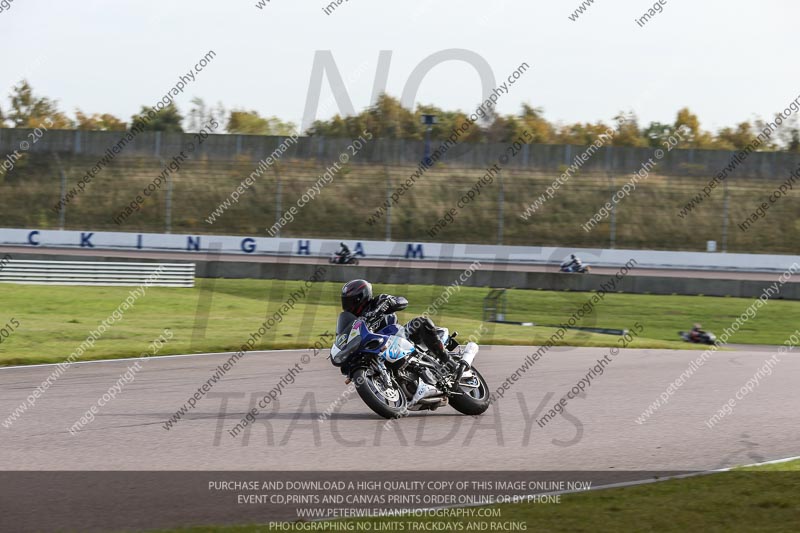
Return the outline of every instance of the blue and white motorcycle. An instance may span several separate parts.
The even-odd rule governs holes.
[[[355,382],[355,387],[362,400],[377,414],[388,419],[403,417],[411,411],[435,410],[449,403],[456,410],[467,415],[481,415],[490,406],[488,385],[483,377],[472,365],[480,347],[471,341],[462,349],[450,336],[447,328],[439,328],[438,333],[444,345],[448,347],[448,361],[443,362],[428,352],[427,347],[413,343],[406,338],[405,328],[396,324],[387,325],[377,332],[370,331],[373,324],[369,317],[358,317],[348,312],[342,312],[338,318],[335,341],[330,354],[331,362],[348,376],[346,383]]]

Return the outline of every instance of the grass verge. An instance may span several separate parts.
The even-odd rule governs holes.
[[[175,336],[158,355],[238,350],[263,321],[274,314],[304,282],[296,281],[199,279],[194,289],[151,288],[78,359],[87,360],[137,356],[168,327]],[[0,286],[0,327],[14,319],[20,324],[0,344],[0,365],[63,362],[125,299],[131,288],[9,285]],[[708,330],[719,333],[749,306],[752,300],[733,298],[610,294],[576,324],[582,326],[631,329],[638,320],[645,330],[630,346],[634,348],[698,348],[678,341],[677,332],[700,320]],[[536,327],[482,323],[482,303],[488,289],[463,287],[431,317],[436,323],[459,331],[462,339],[479,334],[481,344],[540,345],[556,330],[552,326],[565,322],[592,297],[591,293],[509,290],[507,320],[539,323]],[[259,349],[308,348],[327,330],[335,328],[340,283],[318,283],[255,347]],[[788,333],[795,330],[800,302],[775,300],[763,308],[734,335],[730,342],[748,344],[781,344]],[[399,317],[406,321],[421,313],[444,292],[442,286],[376,285],[376,291],[407,296],[412,305]],[[617,337],[571,330],[560,344],[578,346],[613,346]]]

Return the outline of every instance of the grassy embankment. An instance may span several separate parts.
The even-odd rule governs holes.
[[[84,360],[137,356],[168,327],[175,336],[161,351],[160,355],[184,353],[237,350],[269,315],[273,314],[303,282],[259,280],[200,280],[193,289],[152,288],[80,358]],[[25,364],[64,361],[125,299],[131,288],[97,287],[33,286],[2,284],[0,326],[15,318],[20,324],[0,345],[0,365]],[[638,320],[645,329],[630,347],[638,348],[697,348],[678,341],[677,332],[700,320],[706,328],[718,334],[751,304],[751,299],[611,294],[577,325],[631,329]],[[485,328],[479,343],[529,345],[542,344],[556,329],[546,326],[565,322],[591,297],[592,293],[508,290],[508,320],[533,322],[544,326],[530,327],[481,323],[485,288],[461,288],[433,317],[435,322],[460,332],[463,339]],[[335,327],[340,283],[321,283],[257,344],[257,349],[307,348],[324,332]],[[795,330],[800,302],[775,300],[760,310],[757,316],[746,323],[732,339],[733,343],[780,344]],[[376,291],[405,295],[412,304],[400,317],[405,321],[421,313],[443,292],[442,286],[375,286]],[[612,346],[617,339],[613,336],[572,331],[562,340],[564,345],[591,346]]]
[[[293,205],[324,171],[324,163],[311,160],[283,160],[265,174],[211,225],[205,220],[254,169],[254,160],[244,155],[228,160],[195,159],[185,163],[173,181],[172,232],[179,233],[265,235],[265,229],[275,223],[276,193],[280,179],[283,211]],[[611,226],[608,218],[587,234],[581,227],[631,176],[614,176],[584,174],[573,177],[527,221],[520,216],[546,189],[558,174],[534,173],[509,167],[501,174],[504,197],[503,244],[513,245],[580,247],[608,247]],[[679,250],[705,250],[706,240],[722,241],[724,192],[719,188],[687,217],[678,217],[679,209],[702,190],[709,177],[666,177],[655,174],[637,184],[635,192],[616,207],[616,247]],[[426,172],[392,209],[391,233],[394,240],[478,243],[496,244],[499,180],[485,187],[475,201],[459,212],[454,222],[432,239],[427,232],[486,171],[441,164]],[[415,168],[353,163],[344,166],[308,209],[301,209],[294,221],[283,229],[282,236],[384,240],[386,218],[369,225],[366,220],[385,199],[387,180],[396,185],[412,174]],[[158,158],[118,159],[69,204],[66,215],[66,229],[164,232],[165,189],[158,191],[118,227],[112,220],[162,169]],[[785,177],[775,176],[775,180],[736,178],[727,182],[730,199],[728,246],[729,252],[795,253],[800,246],[800,203],[787,198],[773,205],[765,217],[744,233],[736,227]],[[50,155],[32,155],[0,181],[0,196],[9,199],[0,211],[0,227],[58,228],[58,213],[52,209],[60,194],[59,171]],[[89,157],[63,156],[62,160],[70,190],[94,162]],[[342,198],[358,198],[356,206]]]

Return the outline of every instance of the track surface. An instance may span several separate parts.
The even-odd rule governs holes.
[[[116,361],[73,365],[9,430],[0,426],[0,470],[338,470],[347,469],[426,470],[463,469],[466,462],[472,470],[683,470],[708,469],[800,455],[800,426],[795,422],[800,403],[795,377],[800,373],[800,358],[786,353],[774,372],[712,430],[703,423],[747,382],[775,351],[758,346],[750,350],[717,353],[644,425],[634,420],[701,353],[696,351],[624,350],[587,391],[586,397],[572,400],[567,407],[568,417],[559,417],[540,429],[533,418],[546,396],[548,408],[580,380],[607,348],[560,348],[548,353],[512,387],[511,391],[481,418],[464,417],[449,407],[399,420],[386,431],[384,421],[373,415],[355,394],[326,422],[317,419],[346,389],[341,374],[321,355],[311,359],[294,384],[284,389],[278,410],[266,410],[251,429],[234,438],[226,432],[309,351],[256,352],[245,356],[186,417],[168,431],[162,425],[230,356],[222,354],[146,359],[135,381],[125,386],[118,398],[100,409],[97,419],[73,437],[67,429],[109,389],[133,361]],[[0,416],[2,420],[56,368],[51,366],[0,368]],[[525,347],[484,347],[475,363],[492,386],[498,386],[532,350]]]
[[[200,253],[176,252],[134,252],[119,250],[93,250],[62,248],[0,247],[0,254],[72,255],[78,260],[82,257],[109,257],[180,261],[205,260],[245,262],[288,262],[302,264],[328,264],[327,258],[294,256],[286,257],[263,255],[226,254],[212,255]],[[706,279],[724,279],[766,281],[775,281],[780,273],[764,272],[691,270],[677,269],[648,269],[640,268],[636,270],[636,276],[681,277],[688,277]],[[378,259],[360,259],[360,265],[381,267],[382,266],[439,269],[457,269],[464,266],[464,262],[436,261],[405,261]],[[558,267],[553,265],[538,265],[517,263],[503,264],[482,263],[481,269],[523,272],[559,272]],[[618,272],[618,267],[592,267],[592,274],[612,275]],[[789,282],[800,282],[792,278]]]

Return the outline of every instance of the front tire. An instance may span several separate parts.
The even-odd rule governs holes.
[[[482,375],[474,367],[470,371],[475,375],[471,378],[462,378],[456,390],[464,394],[452,396],[449,402],[452,407],[462,414],[474,416],[482,414],[488,409],[490,404],[489,387]]]
[[[376,380],[375,370],[368,368],[358,368],[353,374],[353,378],[356,384],[356,389],[363,402],[374,412],[385,419],[394,419],[408,415],[406,396],[394,382],[388,387],[384,387],[379,375]]]

